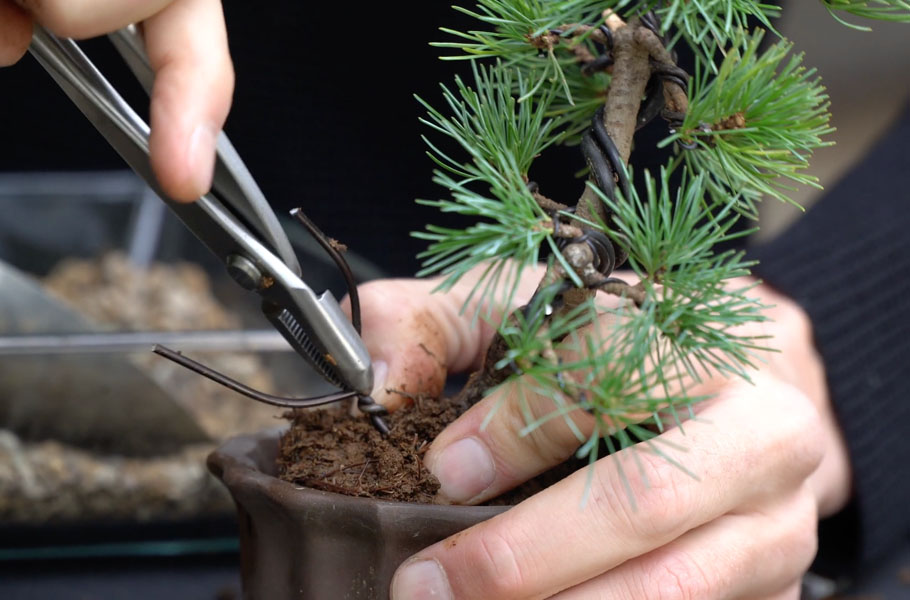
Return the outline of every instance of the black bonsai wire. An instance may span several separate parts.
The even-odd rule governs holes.
[[[238,381],[216,370],[206,366],[186,356],[179,352],[160,345],[154,345],[153,352],[251,399],[267,404],[280,407],[295,409],[316,407],[357,397],[358,408],[370,417],[372,424],[384,435],[389,433],[389,428],[382,417],[388,413],[387,409],[374,401],[371,397],[364,395],[352,390],[343,391],[319,396],[307,397],[291,397],[275,395],[257,390]]]
[[[341,273],[346,285],[351,306],[351,322],[359,336],[362,332],[361,311],[357,285],[352,270],[334,243],[304,214],[301,208],[295,208],[289,212],[303,225],[335,263]]]
[[[581,149],[591,173],[592,182],[607,199],[615,201],[617,184],[624,198],[631,198],[631,183],[622,157],[604,123],[605,108],[602,104],[592,117],[590,129],[584,133],[581,142]],[[685,92],[688,88],[689,74],[677,65],[658,62],[652,59],[650,63],[652,74],[647,84],[644,97],[636,119],[636,132],[659,115],[666,120],[672,131],[681,126],[685,115],[668,109],[663,91],[664,82],[676,84]],[[585,282],[587,288],[600,289],[626,285],[621,279],[609,277],[613,270],[626,260],[625,253],[619,248],[603,233],[595,230],[589,230],[574,238],[560,237],[557,243],[560,252],[571,244],[585,244],[590,247],[594,258],[594,268],[603,276],[599,281]],[[615,62],[612,54],[614,45],[613,32],[605,25],[601,24],[594,29],[595,46],[603,52],[589,60],[582,60],[582,72],[588,74],[608,69]],[[666,38],[660,34],[661,24],[660,18],[651,10],[639,17],[641,24],[655,34],[666,46]],[[548,32],[554,36],[575,35],[578,28],[553,29]],[[538,191],[535,182],[529,182],[529,189],[533,192]],[[554,214],[554,229],[558,228],[559,218]],[[695,147],[683,145],[684,149]],[[676,60],[675,51],[671,57]]]
[[[367,415],[375,428],[383,435],[387,435],[390,430],[383,417],[388,414],[388,410],[369,396],[350,390],[309,397],[293,397],[274,395],[254,389],[218,371],[185,356],[179,352],[160,345],[154,345],[153,352],[249,398],[270,405],[294,409],[320,406],[357,397],[358,409]],[[291,213],[307,230],[327,253],[339,269],[345,282],[350,300],[352,324],[359,336],[362,324],[359,296],[353,272],[341,253],[332,242],[303,212],[301,208],[294,208]]]

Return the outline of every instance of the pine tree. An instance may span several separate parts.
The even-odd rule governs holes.
[[[473,79],[442,86],[445,108],[435,108],[425,101],[428,151],[435,162],[434,180],[449,192],[446,198],[419,202],[476,219],[476,224],[461,229],[432,226],[415,235],[428,241],[421,275],[442,274],[444,291],[473,269],[483,270],[472,295],[480,307],[509,303],[525,270],[546,256],[547,272],[529,303],[501,320],[481,371],[472,375],[461,396],[473,403],[496,386],[521,380],[520,393],[542,394],[552,399],[554,410],[544,417],[528,415],[524,435],[549,419],[587,410],[597,421],[592,435],[579,434],[579,456],[595,460],[603,438],[610,452],[654,438],[668,418],[679,422],[698,399],[686,390],[708,372],[744,378],[764,340],[738,334],[736,325],[762,320],[763,308],[746,289],[732,289],[729,280],[749,273],[752,264],[741,251],[718,251],[718,245],[746,234],[735,226],[740,219],[756,220],[756,203],[763,197],[787,202],[795,185],[820,186],[805,170],[813,150],[829,143],[823,137],[830,132],[827,96],[818,76],[773,29],[780,7],[755,0],[479,0],[473,8],[455,8],[477,19],[477,28],[466,31],[443,29],[450,39],[434,45],[447,51],[446,60],[470,60]],[[554,145],[579,146],[579,167],[587,166],[587,183],[578,199],[551,198],[529,178],[534,160]],[[636,130],[660,116],[668,124],[662,146],[673,148],[672,158],[658,173],[638,172],[628,161]],[[855,17],[910,22],[910,3],[903,0],[821,0],[836,19],[856,28]],[[677,66],[676,50],[685,44],[695,56],[693,73]],[[440,150],[439,134],[456,141],[462,156]],[[639,281],[632,285],[612,272],[625,263]],[[590,327],[607,312],[616,317],[611,328]],[[622,299],[606,307],[598,290]],[[491,319],[492,311],[479,311],[474,318]]]

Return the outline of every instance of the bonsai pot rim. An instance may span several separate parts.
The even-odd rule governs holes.
[[[455,533],[507,510],[508,506],[460,506],[411,503],[347,496],[331,492],[300,487],[277,478],[278,437],[287,428],[276,428],[229,439],[208,456],[207,467],[229,490],[237,506],[239,522],[241,575],[245,598],[370,599],[387,598],[392,575],[402,561],[418,551]]]

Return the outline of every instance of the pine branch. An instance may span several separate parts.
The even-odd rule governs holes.
[[[574,59],[558,58],[556,49],[559,37],[549,35],[550,31],[574,23],[590,23],[598,20],[602,11],[618,3],[618,0],[479,0],[473,10],[458,6],[453,7],[458,11],[473,17],[491,29],[485,30],[458,31],[448,28],[440,28],[443,32],[459,39],[454,41],[431,43],[434,47],[461,50],[462,54],[443,56],[443,60],[458,60],[497,57],[509,65],[520,68],[528,74],[530,83],[528,92],[532,94],[549,82],[560,81],[571,101],[564,71],[565,65],[574,63]]]
[[[906,0],[821,0],[831,15],[841,23],[851,28],[871,32],[871,28],[850,23],[846,21],[837,14],[838,11],[864,18],[885,21],[908,23],[910,19],[910,3]]]
[[[661,33],[672,35],[670,46],[674,45],[681,39],[698,52],[699,56],[705,64],[712,65],[717,48],[725,47],[733,40],[738,30],[748,30],[750,19],[757,20],[764,29],[775,31],[770,21],[780,15],[780,7],[755,0],[702,0],[695,2],[688,0],[648,0],[644,2],[637,0],[626,0],[620,3],[619,9],[630,7],[634,10],[642,12],[653,9],[662,21]]]
[[[802,66],[802,55],[791,55],[792,43],[781,41],[758,54],[763,32],[759,30],[750,36],[740,33],[714,77],[706,69],[697,72],[691,84],[692,98],[688,112],[680,129],[662,142],[661,147],[677,141],[698,149],[685,151],[684,158],[689,171],[710,174],[708,185],[713,197],[721,200],[739,192],[741,211],[751,215],[755,213],[754,198],[761,193],[787,202],[793,183],[820,187],[816,177],[802,173],[813,150],[831,144],[821,139],[830,132],[827,96],[814,70]]]
[[[824,87],[784,40],[759,53],[763,32],[744,33],[751,19],[770,29],[779,7],[757,0],[479,0],[474,9],[457,9],[478,19],[479,29],[464,32],[442,29],[457,40],[433,45],[462,52],[446,59],[473,59],[473,85],[456,80],[454,89],[443,87],[446,114],[427,105],[426,126],[456,142],[467,158],[453,158],[427,139],[437,169],[433,178],[450,192],[449,199],[421,201],[445,211],[476,217],[478,223],[463,229],[433,227],[414,235],[431,241],[421,274],[442,273],[446,289],[470,269],[484,269],[472,296],[492,306],[509,300],[524,267],[537,261],[543,248],[551,251],[547,273],[528,305],[504,317],[486,354],[485,369],[473,375],[463,393],[472,402],[496,385],[515,385],[526,416],[523,436],[552,419],[564,419],[580,441],[579,455],[595,461],[604,443],[610,453],[640,443],[685,470],[658,442],[665,420],[681,425],[699,399],[687,393],[692,383],[710,374],[748,378],[755,352],[766,351],[763,338],[744,335],[742,325],[762,321],[763,307],[750,296],[750,288],[731,289],[731,279],[747,275],[751,264],[740,251],[716,252],[717,245],[750,232],[733,233],[742,214],[753,216],[762,195],[786,200],[792,185],[819,185],[804,169],[812,152],[830,131]],[[548,198],[527,179],[534,159],[552,144],[576,144],[584,133],[581,146],[593,175],[574,208]],[[672,124],[671,135],[661,143],[682,149],[656,177],[642,172],[643,194],[630,184],[634,169],[626,165],[637,127],[659,113]],[[910,20],[907,0],[823,0],[830,10],[895,21]],[[671,46],[684,42],[696,50],[696,74],[691,80],[676,67]],[[609,277],[615,255],[625,254],[639,281],[633,284]],[[542,415],[530,410],[531,393],[551,399],[553,411]],[[597,289],[625,299],[607,307]],[[580,414],[589,427],[575,423]],[[497,59],[484,67],[481,58]]]
[[[527,84],[520,74],[498,62],[495,66],[473,65],[474,89],[456,77],[456,92],[442,85],[445,100],[454,116],[449,117],[418,98],[429,113],[422,123],[454,140],[470,157],[469,162],[450,158],[425,138],[432,158],[441,168],[435,171],[433,180],[451,192],[452,200],[418,200],[423,204],[436,207],[442,211],[476,217],[480,222],[463,230],[429,225],[426,231],[411,234],[432,243],[419,257],[424,261],[419,276],[437,273],[447,275],[439,289],[449,289],[467,272],[483,263],[489,264],[477,284],[481,292],[480,306],[494,304],[482,301],[501,288],[513,293],[525,267],[538,262],[540,246],[553,243],[553,223],[527,187],[527,172],[533,159],[552,142],[552,122],[543,118],[552,94],[538,96],[535,102],[520,102],[510,93],[514,86],[523,92]]]
[[[737,219],[735,198],[728,198],[726,203],[710,205],[706,199],[705,175],[684,179],[674,194],[668,171],[663,170],[658,183],[646,172],[645,181],[648,197],[642,200],[635,192],[630,199],[612,200],[602,197],[613,214],[615,230],[609,232],[616,242],[625,246],[629,254],[629,264],[642,280],[645,300],[637,304],[642,312],[653,312],[652,328],[660,334],[649,345],[667,344],[691,377],[697,378],[701,365],[701,372],[731,372],[745,377],[744,367],[751,366],[748,351],[758,349],[756,341],[738,337],[731,329],[738,325],[761,320],[761,305],[749,300],[743,290],[730,291],[725,282],[748,274],[752,263],[745,260],[742,253],[730,252],[715,254],[714,248],[751,232],[733,232]]]
[[[635,434],[637,424],[662,413],[676,415],[678,410],[704,398],[688,395],[687,386],[714,372],[747,378],[747,368],[752,366],[752,353],[766,350],[761,339],[739,333],[739,325],[763,320],[761,304],[748,296],[750,287],[730,290],[729,280],[748,274],[749,262],[738,252],[715,253],[713,247],[740,234],[729,232],[736,219],[733,201],[715,208],[714,218],[705,220],[705,180],[702,175],[684,183],[674,194],[665,169],[657,182],[645,173],[648,198],[603,199],[613,214],[618,231],[611,234],[628,246],[631,264],[643,281],[644,299],[633,307],[605,308],[593,297],[566,311],[559,311],[560,291],[556,286],[545,287],[533,303],[504,323],[499,333],[508,348],[494,369],[508,371],[507,385],[517,385],[520,377],[526,390],[552,399],[555,408],[550,413],[528,417],[523,433],[527,434],[548,421],[559,417],[569,424],[580,409],[593,414],[600,424],[591,436],[616,435],[620,448],[644,440]],[[581,454],[598,451],[592,438],[582,438]]]

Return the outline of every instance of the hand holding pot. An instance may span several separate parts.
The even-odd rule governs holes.
[[[849,461],[828,401],[823,367],[813,347],[810,322],[798,306],[763,285],[755,290],[769,309],[770,322],[751,326],[772,337],[766,343],[781,352],[766,355],[751,383],[714,376],[690,391],[713,398],[696,406],[700,418],[666,430],[658,440],[689,472],[646,450],[630,449],[596,462],[586,504],[582,505],[589,472],[583,469],[505,513],[424,550],[399,568],[392,585],[392,598],[652,598],[799,598],[799,581],[815,554],[817,519],[841,509],[849,495]],[[441,481],[443,501],[478,504],[571,457],[578,445],[577,437],[557,418],[526,437],[517,436],[525,418],[505,388],[475,406],[441,434],[425,457],[428,466]],[[365,333],[375,357],[387,357],[386,386],[411,392],[439,392],[448,365],[452,370],[476,365],[492,331],[469,328],[469,317],[457,314],[470,282],[446,295],[426,296],[433,283],[398,281],[366,285],[364,305],[384,314],[364,315]],[[480,424],[495,402],[501,402],[492,420],[482,431]],[[386,401],[400,402],[400,396],[379,392]],[[618,471],[622,465],[630,490]],[[528,297],[532,290],[522,290],[519,299]],[[540,398],[540,411],[548,409]]]
[[[116,0],[0,0],[0,67],[16,63],[28,49],[34,21],[41,24],[57,35],[81,39],[101,35],[132,23],[142,23],[147,52],[156,76],[151,102],[150,116],[151,124],[150,151],[152,165],[165,191],[176,200],[193,201],[209,190],[213,175],[216,136],[221,129],[230,108],[234,82],[233,68],[229,54],[221,3],[217,0],[153,0],[141,2],[124,2]]]

